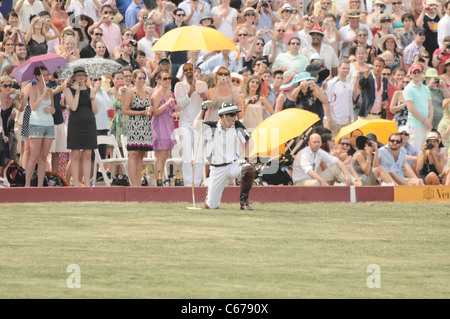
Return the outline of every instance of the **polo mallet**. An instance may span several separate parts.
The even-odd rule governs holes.
[[[210,106],[212,102],[208,100],[205,100],[202,104],[202,118],[201,122],[199,135],[197,141],[196,149],[195,152],[192,167],[193,165],[192,172],[192,191],[193,207],[186,207],[186,209],[191,210],[202,210],[204,209],[200,207],[196,207],[195,196],[194,184],[195,172],[195,165],[197,157],[199,147],[202,134],[203,121],[207,110]]]

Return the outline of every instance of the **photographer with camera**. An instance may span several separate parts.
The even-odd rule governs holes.
[[[100,13],[101,18],[87,29],[90,34],[94,29],[98,27],[102,29],[103,35],[102,39],[107,47],[108,52],[114,52],[114,48],[121,45],[122,41],[121,29],[118,25],[112,22],[114,16],[112,7],[109,5],[102,5]]]
[[[432,129],[437,129],[439,123],[443,116],[443,102],[445,98],[450,98],[450,90],[446,87],[444,82],[435,69],[431,68],[432,69],[427,70],[423,78],[426,82],[426,86],[429,88],[431,96],[433,106],[433,110]]]
[[[271,2],[268,0],[258,0],[256,7],[256,11],[258,12],[258,15],[256,23],[256,31],[263,30],[274,30],[274,26],[279,20],[275,14],[272,9]],[[266,44],[271,38],[269,34],[263,34],[263,38]]]
[[[446,62],[450,57],[450,36],[447,36],[444,40],[443,44],[437,49],[433,52],[432,59],[432,66],[438,70],[439,70],[440,66]]]
[[[448,156],[446,152],[440,152],[440,147],[441,139],[438,132],[432,130],[427,136],[425,142],[422,146],[421,152],[419,153],[417,161],[417,170],[419,173],[420,177],[426,185],[438,185],[443,184],[442,175]]]
[[[364,185],[377,185],[381,183],[394,184],[394,180],[392,178],[383,166],[379,165],[379,147],[384,145],[378,142],[377,141],[377,137],[371,133],[366,136],[358,136],[356,139],[356,143],[358,150],[352,157],[351,164],[357,174]]]

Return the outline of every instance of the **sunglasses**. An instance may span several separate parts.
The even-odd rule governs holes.
[[[240,84],[240,80],[234,79],[230,80],[234,83],[236,83]]]
[[[246,14],[244,15],[246,16],[257,16],[253,13],[248,13]]]
[[[401,140],[389,140],[389,142],[399,144],[403,143],[402,142]]]
[[[411,81],[402,81],[402,83],[407,84],[411,83],[409,82]]]
[[[420,74],[423,72],[419,70],[415,70],[413,73],[415,75]]]
[[[293,42],[289,43],[289,45],[300,45],[300,43],[298,42]]]
[[[128,36],[133,36],[133,34],[131,33],[126,33],[123,35]]]
[[[103,33],[94,33],[95,36],[103,36]]]
[[[399,5],[403,3],[400,2],[392,2],[392,5]]]
[[[380,20],[381,23],[389,23],[392,21],[389,19],[385,20]]]
[[[164,77],[163,76],[162,81],[169,81],[170,80],[171,82],[172,78],[173,77]]]
[[[392,74],[390,73],[382,73],[383,76],[389,76]]]
[[[6,84],[2,85],[3,87],[4,88],[12,88],[12,84]]]
[[[340,145],[345,146],[349,146],[352,144],[345,142],[341,142]]]
[[[233,113],[232,113],[226,114],[231,117],[234,117],[238,114],[235,112]]]
[[[176,14],[176,16],[181,17],[185,17],[185,14]]]
[[[229,76],[229,73],[218,72],[217,75],[222,76]]]
[[[264,44],[262,43],[256,43],[257,46],[264,46]]]
[[[363,36],[364,37],[368,35],[366,34],[358,34],[358,36]]]
[[[193,68],[187,68],[182,70],[185,72],[192,71],[193,71]]]
[[[101,81],[101,79],[99,78],[95,78],[91,80],[94,82]]]
[[[401,132],[403,133],[400,133],[400,135],[409,136],[410,134],[405,132]]]
[[[244,36],[248,36],[248,34],[246,33],[242,33],[244,34],[238,34],[239,37]]]

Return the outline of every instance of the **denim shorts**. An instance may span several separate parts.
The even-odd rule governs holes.
[[[37,125],[29,124],[29,138],[41,138],[54,139],[55,137],[55,130],[54,125],[48,126]]]

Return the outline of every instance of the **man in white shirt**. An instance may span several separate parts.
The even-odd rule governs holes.
[[[203,151],[203,141],[199,140],[199,134],[193,130],[193,124],[196,117],[201,110],[201,104],[208,99],[208,88],[206,82],[194,79],[194,67],[192,63],[185,63],[183,67],[183,81],[176,83],[174,93],[177,104],[181,109],[181,113],[179,123],[180,135],[182,146],[182,159],[183,157],[182,167],[184,186],[201,185],[203,173],[204,160]],[[194,180],[192,180],[193,166],[191,161],[195,160],[195,165]]]
[[[450,36],[450,1],[448,1],[444,4],[444,8],[445,14],[442,18],[438,23],[437,30],[438,42],[439,46],[442,46],[445,38],[446,36]]]
[[[144,26],[145,37],[144,37],[138,41],[138,45],[136,49],[144,51],[146,55],[146,59],[152,58],[155,56],[155,52],[151,51],[151,47],[152,48],[154,43],[158,40],[158,38],[154,38],[153,35],[155,31],[155,24],[153,20],[149,20],[145,21]]]
[[[40,12],[45,10],[46,11],[51,12],[51,9],[47,3],[42,1],[34,0],[18,0],[14,7],[14,11],[18,14],[19,18],[19,24],[18,26],[21,31],[27,32],[30,27],[30,22],[29,18],[31,15],[35,15]]]
[[[215,209],[219,207],[223,191],[227,184],[229,178],[240,178],[240,210],[253,210],[248,203],[248,199],[249,195],[255,175],[255,171],[252,165],[248,163],[241,165],[237,162],[240,154],[240,143],[248,143],[250,137],[244,126],[237,118],[237,113],[242,112],[235,103],[229,102],[224,102],[219,108],[218,113],[220,117],[218,121],[206,122],[201,126],[201,118],[204,112],[199,113],[194,123],[194,129],[199,130],[202,126],[203,130],[203,136],[206,142],[206,147],[205,151],[210,163],[210,171],[207,194],[205,201],[205,208]]]
[[[230,55],[230,50],[222,50],[221,52],[209,58],[200,64],[198,64],[203,74],[209,74],[215,72],[219,67],[223,66],[228,68],[230,72],[236,72],[238,71],[235,59]]]
[[[308,146],[301,150],[295,157],[293,164],[293,173],[292,178],[295,185],[312,186],[325,186],[332,185],[336,182],[343,183],[347,185],[352,185],[353,183],[346,167],[337,157],[333,156],[321,149],[322,142],[320,134],[314,133],[309,136]],[[318,172],[321,162],[324,162],[328,164],[328,168],[322,172]]]
[[[346,60],[342,60],[338,68],[338,76],[333,78],[328,82],[327,91],[329,102],[329,107],[325,108],[324,109],[326,119],[324,126],[332,131],[333,136],[336,136],[341,128],[351,123],[352,121],[353,108],[352,91],[352,85],[345,80],[350,71],[350,63]]]
[[[180,8],[185,12],[186,16],[183,22],[187,25],[196,25],[200,26],[200,17],[203,12],[210,12],[211,9],[209,4],[203,1],[197,0],[184,0],[177,6]]]
[[[275,23],[273,32],[269,42],[265,43],[262,55],[269,57],[269,63],[273,63],[278,55],[287,51],[287,45],[283,40],[286,29],[282,22]],[[275,52],[273,49],[273,43],[276,43]],[[258,30],[257,35],[262,34]]]
[[[313,54],[318,54],[324,61],[326,68],[330,70],[333,77],[337,75],[337,68],[339,64],[339,60],[335,52],[331,46],[323,43],[324,33],[322,27],[318,26],[314,26],[309,33],[312,39],[312,43],[302,49],[302,54],[306,56],[309,60]]]
[[[342,38],[340,42],[341,52],[341,58],[348,58],[349,54],[349,50],[354,44],[357,37],[356,31],[359,27],[363,27],[367,30],[368,38],[366,42],[368,45],[372,45],[373,36],[372,32],[368,26],[364,24],[360,23],[360,11],[350,10],[348,14],[349,24],[343,27],[339,30],[342,34]]]

